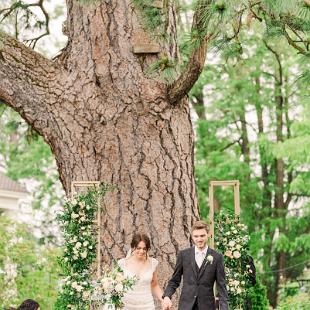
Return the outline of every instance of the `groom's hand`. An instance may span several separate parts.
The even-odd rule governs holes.
[[[167,295],[165,298],[164,296],[163,303],[163,310],[168,310],[172,309],[172,303],[169,297]]]

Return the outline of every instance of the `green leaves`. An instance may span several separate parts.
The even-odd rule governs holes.
[[[240,222],[239,218],[234,215],[229,215],[222,212],[216,216],[215,223],[215,243],[217,248],[224,256],[226,276],[226,280],[229,297],[229,305],[231,309],[240,309],[246,302],[246,297],[251,286],[251,279],[254,272],[251,268],[254,267],[250,265],[249,252],[249,238],[246,226]]]
[[[96,216],[101,209],[101,200],[107,191],[113,188],[110,186],[101,185],[99,189],[94,187],[72,199],[68,200],[65,204],[63,213],[59,214],[58,218],[62,226],[64,235],[65,245],[63,256],[59,260],[63,273],[66,277],[63,281],[55,307],[58,309],[68,309],[85,310],[89,305],[89,298],[91,286],[92,274],[91,268],[96,258],[97,238],[97,233],[95,225]]]
[[[37,241],[29,232],[29,226],[14,223],[2,215],[0,218],[0,283],[1,287],[0,294],[0,307],[3,308],[19,304],[24,300],[28,298],[32,298],[38,301],[43,309],[51,309],[51,305],[55,302],[57,294],[57,288],[59,273],[59,268],[57,262],[57,257],[59,254],[59,250],[38,245]]]
[[[134,6],[138,9],[138,15],[142,24],[151,36],[155,36],[162,37],[164,36],[164,25],[165,27],[164,19],[164,15],[163,11],[159,8],[155,7],[152,0],[133,0],[132,2]]]
[[[209,210],[207,206],[209,181],[216,180],[238,179],[241,184],[241,218],[249,227],[251,254],[259,260],[260,272],[265,275],[261,279],[268,287],[270,294],[274,292],[279,253],[286,257],[286,267],[295,266],[299,259],[310,254],[306,245],[309,228],[308,206],[303,196],[309,196],[310,178],[308,166],[310,150],[310,134],[309,83],[305,85],[299,77],[308,68],[309,60],[307,53],[296,57],[296,51],[288,47],[282,36],[284,23],[287,31],[292,35],[288,28],[301,29],[300,18],[281,15],[269,16],[277,4],[270,0],[270,8],[263,14],[255,5],[253,9],[258,16],[265,16],[264,22],[252,21],[250,30],[242,28],[235,40],[230,41],[220,36],[216,40],[223,40],[221,53],[209,58],[208,64],[202,77],[195,86],[191,94],[193,106],[200,93],[204,94],[204,105],[202,109],[205,120],[197,113],[199,119],[196,123],[197,140],[196,151],[196,174],[201,215],[206,218]],[[216,202],[215,208],[229,213],[233,211],[233,198],[232,191],[228,189],[218,189],[215,193]],[[277,163],[278,158],[284,161],[283,195],[284,207],[277,209],[274,195],[280,191]],[[303,272],[300,266],[288,269],[287,276],[294,279]],[[281,88],[282,106],[280,110],[275,94],[275,87]],[[270,35],[268,43],[273,52],[264,45],[262,41],[266,28]],[[282,134],[283,142],[275,142],[280,130]],[[277,113],[281,113],[282,124],[280,129]],[[242,53],[238,51],[239,41],[242,46]],[[282,74],[282,86],[278,85]]]

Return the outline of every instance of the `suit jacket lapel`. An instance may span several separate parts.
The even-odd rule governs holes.
[[[191,249],[190,254],[190,260],[194,274],[196,278],[198,277],[198,273],[196,265],[195,254],[195,248],[194,245]]]
[[[207,258],[209,254],[210,255],[211,254],[211,250],[210,247],[208,247],[206,255],[201,266],[200,271],[199,269],[199,274],[198,279],[202,276],[204,272],[207,265],[211,263],[207,262]]]

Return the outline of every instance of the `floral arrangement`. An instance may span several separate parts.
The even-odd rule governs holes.
[[[123,271],[119,266],[115,266],[114,268],[105,270],[102,278],[97,280],[98,281],[93,282],[93,289],[91,297],[92,303],[100,305],[104,304],[110,309],[120,309],[123,307],[122,298],[127,291],[131,289],[138,279],[135,277],[125,277]]]
[[[215,223],[216,234],[215,235],[215,241],[216,247],[224,256],[227,288],[229,296],[230,309],[242,309],[243,305],[244,305],[248,290],[251,286],[250,280],[252,271],[249,262],[249,257],[248,248],[249,238],[246,225],[240,223],[239,218],[234,215],[229,215],[220,213],[217,217]]]
[[[58,215],[58,219],[61,225],[63,232],[65,245],[63,255],[59,260],[63,272],[64,278],[61,282],[58,299],[55,305],[55,309],[63,310],[68,309],[83,310],[87,309],[90,303],[90,296],[92,291],[91,272],[90,274],[91,267],[96,258],[96,233],[94,230],[94,222],[98,208],[98,200],[104,196],[109,189],[109,187],[103,185],[98,188],[91,188],[88,192],[79,194],[73,199],[68,199],[65,204],[63,212]]]
[[[206,263],[208,263],[212,265],[213,261],[213,259],[214,259],[212,255],[208,255],[206,258]]]

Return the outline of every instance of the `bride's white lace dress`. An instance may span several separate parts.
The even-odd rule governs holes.
[[[124,310],[155,310],[154,300],[152,294],[151,287],[151,283],[153,276],[153,274],[157,267],[158,261],[154,258],[150,258],[150,266],[143,274],[139,275],[139,279],[135,284],[132,289],[125,293],[123,300],[124,306]],[[135,276],[135,274],[132,274],[128,269],[126,265],[126,259],[124,258],[118,261],[119,266],[123,269],[125,276]]]

